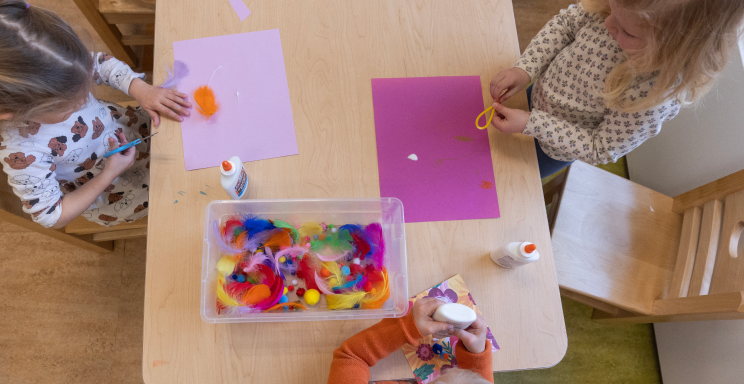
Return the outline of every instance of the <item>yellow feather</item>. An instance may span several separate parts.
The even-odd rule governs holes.
[[[328,309],[334,310],[341,309],[350,309],[359,304],[366,294],[366,292],[362,291],[353,292],[344,294],[326,295],[327,305],[328,303]]]
[[[305,237],[309,237],[312,241],[314,235],[322,234],[323,230],[320,224],[316,222],[309,222],[304,224],[300,227],[299,232],[301,238],[300,240],[301,242],[306,241]]]
[[[217,292],[217,298],[219,302],[228,307],[233,306],[240,306],[239,302],[234,299],[227,294],[224,289],[225,277],[221,272],[218,277],[216,294]]]
[[[334,287],[344,284],[345,280],[338,265],[334,262],[323,262],[322,264],[331,274],[328,281],[328,286],[331,290]]]

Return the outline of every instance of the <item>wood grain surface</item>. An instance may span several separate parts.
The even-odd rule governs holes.
[[[481,75],[484,103],[492,103],[487,86],[493,74],[516,63],[519,53],[511,1],[457,1],[246,1],[253,14],[241,24],[227,1],[159,0],[156,8],[155,83],[163,81],[166,67],[173,63],[172,41],[278,28],[280,32],[300,155],[245,163],[250,179],[248,198],[376,197],[380,196],[370,78],[388,77]],[[345,339],[376,321],[343,321],[214,325],[203,322],[199,316],[200,280],[205,204],[228,196],[219,187],[219,170],[214,168],[185,172],[180,124],[166,119],[159,128],[152,149],[144,337],[143,375],[146,383],[244,383],[326,383],[333,352]],[[565,355],[567,341],[533,141],[530,137],[503,135],[490,128],[489,132],[496,183],[501,209],[500,219],[406,224],[410,295],[415,294],[458,273],[462,275],[502,348],[493,358],[493,371],[551,367]],[[541,261],[512,271],[496,266],[488,257],[489,252],[508,241],[534,241],[541,253]],[[411,369],[398,351],[372,369],[372,380],[412,377]],[[527,108],[523,92],[509,101],[512,107]]]

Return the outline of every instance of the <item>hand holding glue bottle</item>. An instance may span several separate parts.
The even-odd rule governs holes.
[[[237,156],[233,156],[229,160],[223,161],[220,168],[221,174],[221,185],[231,199],[235,200],[239,200],[243,198],[247,190],[249,180],[243,164]]]

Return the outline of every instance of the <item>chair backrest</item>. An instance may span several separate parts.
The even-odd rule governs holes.
[[[744,227],[744,170],[742,170],[693,190],[675,197],[672,210],[683,215],[683,225],[677,260],[668,299],[719,294],[744,291],[744,242],[741,238]]]

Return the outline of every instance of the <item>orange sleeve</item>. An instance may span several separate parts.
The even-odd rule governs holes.
[[[423,336],[418,329],[413,318],[412,311],[403,317],[395,319],[384,319],[378,323],[346,340],[339,348],[334,351],[329,377],[328,384],[368,384],[370,377],[370,367],[375,365],[380,360],[400,348],[407,343],[416,344]]]
[[[462,369],[468,369],[478,374],[485,379],[492,383],[494,379],[492,365],[492,357],[491,344],[489,340],[486,340],[485,350],[482,353],[476,354],[469,352],[464,346],[462,342],[457,342],[455,348],[455,354],[458,363],[458,367]]]

